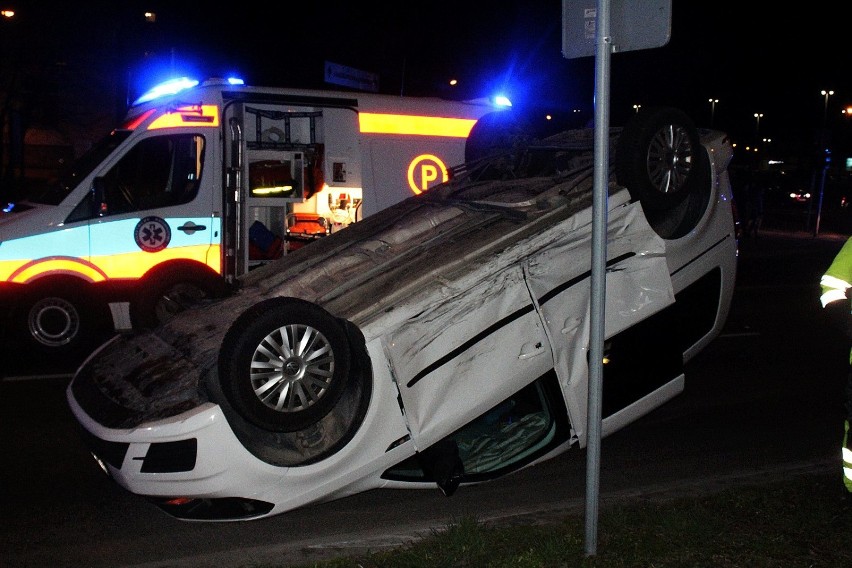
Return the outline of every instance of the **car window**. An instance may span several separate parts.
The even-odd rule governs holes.
[[[553,388],[547,388],[546,379],[540,379],[511,396],[435,445],[442,452],[456,452],[463,465],[462,483],[493,477],[509,470],[519,468],[564,440],[566,427],[559,418],[566,416],[564,407],[553,398]],[[430,475],[424,471],[420,457],[416,455],[387,470],[383,478],[406,481],[431,481]],[[561,409],[561,414],[554,410],[554,406]]]

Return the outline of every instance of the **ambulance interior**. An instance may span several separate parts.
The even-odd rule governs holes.
[[[247,106],[244,110],[246,119],[246,160],[248,172],[248,190],[242,226],[248,227],[249,245],[246,249],[248,268],[279,257],[359,220],[362,194],[358,172],[348,171],[354,167],[349,159],[333,157],[326,161],[326,144],[321,140],[323,111],[283,111],[273,108],[255,108]]]

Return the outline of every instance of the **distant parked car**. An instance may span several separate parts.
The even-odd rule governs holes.
[[[793,201],[797,203],[805,203],[809,202],[811,198],[811,194],[808,190],[802,189],[798,189],[790,192],[788,197]]]
[[[454,171],[450,181],[380,212],[247,274],[236,295],[182,312],[155,330],[114,338],[83,364],[66,391],[70,407],[100,465],[117,483],[183,520],[255,519],[374,488],[439,488],[449,496],[460,485],[487,481],[586,444],[593,209],[593,132],[571,131],[502,148],[479,137],[501,137],[499,124],[484,124],[469,162]],[[727,316],[735,280],[736,246],[727,167],[733,152],[724,133],[699,129],[678,109],[644,109],[623,129],[613,129],[614,174],[608,189],[604,375],[602,404],[603,436],[618,430],[680,393],[685,385],[684,364],[718,335]]]

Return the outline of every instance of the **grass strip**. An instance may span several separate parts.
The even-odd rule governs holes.
[[[559,523],[489,526],[469,516],[455,520],[442,530],[433,531],[431,536],[402,547],[301,565],[313,568],[516,568],[563,567],[604,568],[683,568],[690,567],[735,568],[847,568],[852,567],[852,500],[845,493],[839,475],[813,474],[801,475],[787,481],[731,488],[715,494],[668,500],[638,501],[608,506],[600,511],[595,555],[585,555],[585,528],[582,514],[568,515]]]

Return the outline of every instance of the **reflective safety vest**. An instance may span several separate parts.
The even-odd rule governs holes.
[[[844,423],[844,433],[842,449],[843,477],[844,484],[847,490],[852,494],[852,449],[848,449],[849,420],[845,420]]]
[[[846,242],[836,256],[829,267],[820,279],[821,292],[820,301],[823,308],[834,301],[847,301],[847,291],[852,285],[852,237],[846,241]],[[852,351],[850,351],[850,364],[852,364]]]
[[[820,281],[821,291],[820,301],[823,307],[835,301],[847,301],[847,291],[852,285],[852,245],[852,238],[849,238],[834,259]],[[844,432],[841,452],[842,452],[843,479],[846,490],[852,494],[852,449],[848,447],[850,426],[848,418],[844,422]],[[852,351],[850,351],[850,364],[852,364]]]

